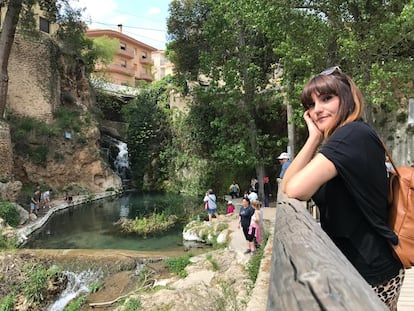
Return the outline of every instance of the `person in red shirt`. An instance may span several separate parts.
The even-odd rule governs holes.
[[[227,212],[228,216],[229,214],[233,214],[234,210],[235,210],[235,206],[233,205],[232,201],[228,201]]]

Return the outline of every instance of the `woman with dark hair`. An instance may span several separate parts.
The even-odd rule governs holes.
[[[364,278],[373,288],[383,302],[392,310],[396,310],[399,295],[404,276],[404,270],[400,262],[394,255],[389,243],[398,244],[398,237],[387,227],[387,192],[388,180],[385,165],[385,151],[381,141],[375,131],[361,119],[364,101],[362,94],[350,77],[342,72],[339,67],[332,67],[313,77],[304,87],[301,98],[302,104],[305,110],[304,117],[309,133],[308,139],[287,170],[282,181],[282,189],[289,197],[305,200],[313,199],[320,211],[320,219],[322,227],[338,247]]]
[[[242,199],[242,207],[240,208],[239,217],[238,228],[242,227],[243,233],[247,242],[247,248],[245,252],[245,254],[247,254],[255,250],[254,245],[254,231],[253,234],[249,234],[249,229],[252,217],[255,212],[255,211],[250,204],[250,201],[247,197]]]

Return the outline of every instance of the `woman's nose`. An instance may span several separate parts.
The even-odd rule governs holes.
[[[314,111],[317,112],[321,110],[322,106],[320,101],[319,100],[315,100],[314,103]]]

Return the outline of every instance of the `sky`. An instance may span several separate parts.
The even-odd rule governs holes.
[[[163,50],[165,49],[167,29],[166,22],[168,15],[168,7],[171,0],[71,0],[71,6],[77,8],[85,8],[83,15],[89,29],[107,29],[118,30],[117,24],[122,24],[122,32],[127,35],[139,41],[158,49]]]

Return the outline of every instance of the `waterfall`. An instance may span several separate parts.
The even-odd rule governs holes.
[[[61,311],[65,309],[69,302],[83,294],[86,294],[90,292],[90,286],[97,283],[102,277],[102,273],[96,271],[86,270],[88,271],[83,271],[77,274],[77,273],[66,271],[65,274],[68,278],[68,283],[66,288],[61,294],[58,298],[48,309],[48,311]]]
[[[121,178],[123,180],[129,179],[129,166],[128,151],[127,144],[121,141],[117,141],[117,146],[119,150],[119,152],[115,159],[114,164],[116,171],[116,172]]]
[[[117,139],[107,135],[103,135],[102,140],[103,147],[107,150],[107,158],[116,174],[120,177],[123,182],[130,180],[131,176],[130,175],[130,171],[128,153],[128,148],[126,143]]]

